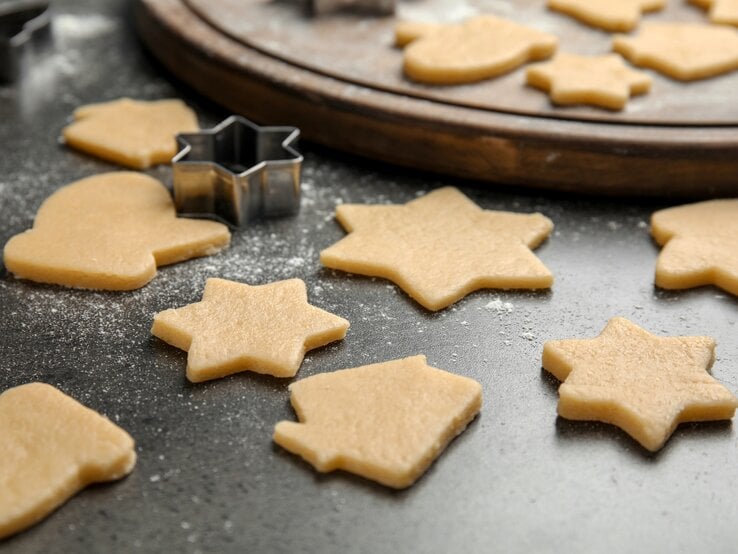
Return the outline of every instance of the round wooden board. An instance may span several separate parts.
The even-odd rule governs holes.
[[[524,87],[521,70],[491,81],[460,87],[424,87],[405,81],[400,72],[401,53],[390,46],[394,18],[359,18],[347,13],[311,20],[297,3],[284,0],[138,0],[137,19],[140,36],[165,66],[199,91],[232,110],[262,123],[297,125],[307,139],[353,153],[406,166],[492,182],[518,184],[578,192],[654,196],[713,196],[734,194],[738,189],[738,73],[690,84],[677,83],[656,75],[653,94],[635,100],[620,114],[585,108],[554,108],[542,93]],[[455,17],[463,7],[494,13],[497,6],[517,4],[515,12],[540,18],[535,26],[562,36],[562,49],[587,53],[602,52],[609,42],[609,36],[545,10],[543,0],[455,2]],[[448,0],[416,0],[405,5],[447,18]],[[677,1],[678,7],[658,17],[698,21],[704,14]]]

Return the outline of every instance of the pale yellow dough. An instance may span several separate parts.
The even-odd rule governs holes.
[[[382,277],[393,281],[419,303],[430,310],[441,310],[476,290],[486,288],[525,289],[549,288],[553,282],[553,275],[530,250],[545,240],[553,229],[552,221],[540,214],[521,214],[481,209],[457,189],[447,186],[403,205],[339,205],[336,210],[336,218],[350,234],[339,242],[321,252],[320,259],[324,266],[357,274]]]
[[[713,23],[722,24],[728,24],[738,26],[738,0],[689,0],[694,4],[708,10],[710,19]]]
[[[123,98],[114,101],[84,106],[77,109],[74,113],[74,121],[62,130],[63,138],[68,145],[74,148],[114,163],[136,169],[143,169],[154,165],[169,163],[177,150],[175,135],[179,133],[189,133],[198,131],[199,127],[195,113],[179,100],[173,99],[154,101],[140,101]]]
[[[480,384],[472,379],[455,375],[427,365],[425,356],[418,356],[312,376],[290,385],[291,401],[300,422],[282,421],[275,426],[274,441],[289,451],[299,455],[322,473],[340,469],[357,474],[390,487],[403,488],[410,486],[421,476],[455,436],[461,433],[481,409],[482,395]]]
[[[706,78],[729,72],[738,69],[738,30],[725,26],[684,23],[647,23],[642,26],[640,33],[635,37],[619,35],[614,38],[613,49],[636,65],[654,69],[670,77],[686,81]]]
[[[550,34],[526,27],[509,20],[489,15],[473,17],[462,24],[447,25],[440,29],[420,26],[414,33],[420,38],[411,41],[404,52],[404,72],[414,81],[433,84],[456,84],[473,82],[493,77],[509,71],[529,61],[549,58],[557,48],[557,38]],[[399,40],[409,40],[414,36],[412,31],[408,31]]]
[[[585,23],[612,32],[626,32],[632,30],[638,25],[642,13],[646,12],[659,11],[665,7],[667,0],[548,0],[547,5],[550,9],[564,13]]]
[[[614,54],[602,56],[583,56],[563,53],[559,53],[550,61],[531,66],[526,73],[527,84],[549,92],[553,102],[561,105],[588,104],[613,110],[620,110],[624,108],[631,95],[645,94],[651,89],[652,78],[645,73],[628,68],[620,56]]]
[[[680,422],[732,419],[738,402],[730,391],[707,373],[714,361],[715,341],[708,337],[661,337],[653,335],[624,318],[617,317],[610,320],[598,338],[546,341],[543,352],[543,367],[564,383],[559,387],[558,414],[566,419],[599,421],[613,424],[621,428],[648,450],[655,451],[661,448]]]
[[[21,531],[40,521],[88,484],[119,479],[131,472],[136,461],[133,439],[124,431],[102,416],[49,385],[40,383],[33,383],[6,390],[0,397],[0,539]]]
[[[695,203],[657,211],[651,217],[651,231],[656,242],[664,247],[658,258],[655,279],[657,286],[668,289],[683,289],[712,284],[738,296],[738,199],[724,199]]]
[[[4,247],[4,264],[18,278],[79,288],[113,290],[131,290],[143,286],[155,276],[157,265],[165,265],[203,255],[211,254],[228,245],[231,236],[226,226],[216,222],[177,218],[170,194],[160,182],[143,174],[131,172],[114,172],[86,178],[61,188],[44,201],[37,214],[33,228],[11,238]]]
[[[207,280],[202,301],[177,309],[169,309],[155,315],[151,333],[170,344],[188,352],[187,377],[191,382],[200,382],[247,370],[279,377],[293,377],[297,372],[307,351],[344,338],[349,325],[348,321],[309,304],[305,284],[298,278],[257,286],[212,278]]]
[[[449,26],[440,23],[426,22],[421,22],[403,21],[396,24],[395,29],[395,45],[398,47],[403,47],[415,40],[423,36],[427,36],[430,34],[448,27]]]

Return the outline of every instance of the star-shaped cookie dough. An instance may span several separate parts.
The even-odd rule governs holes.
[[[521,214],[481,209],[457,189],[447,186],[403,205],[339,205],[336,210],[337,219],[350,235],[320,253],[320,260],[325,266],[357,274],[382,277],[391,280],[427,309],[435,311],[447,307],[473,291],[485,288],[526,289],[549,288],[553,282],[553,275],[530,250],[547,238],[553,228],[552,221],[540,214]]]
[[[646,94],[650,89],[653,80],[645,73],[631,69],[624,64],[621,57],[614,54],[602,56],[584,56],[561,53],[555,56],[553,60],[531,66],[526,73],[527,84],[549,92],[553,102],[561,105],[588,104],[613,110],[620,110],[624,108],[631,95]]]
[[[664,247],[658,258],[656,269],[656,284],[660,287],[668,289],[683,289],[712,284],[738,296],[738,199],[724,199],[695,203],[657,211],[651,217],[651,231],[656,242]]]
[[[191,382],[200,382],[244,371],[249,371],[281,377],[293,377],[298,370],[307,351],[344,338],[349,325],[349,321],[308,304],[305,283],[297,278],[258,286],[253,286],[221,279],[212,278],[207,280],[202,301],[181,308],[165,310],[155,315],[151,333],[172,345],[188,352],[187,377]]]
[[[665,6],[668,0],[548,0],[547,5],[550,9],[564,13],[587,24],[612,32],[626,32],[632,30],[638,25],[642,13],[662,10]]]
[[[728,24],[738,26],[738,0],[690,0],[690,2],[705,9],[709,10],[710,21],[719,24]]]
[[[474,17],[461,24],[449,25],[439,30],[424,34],[409,44],[404,52],[404,72],[414,81],[432,84],[457,84],[479,81],[505,73],[529,61],[545,59],[551,56],[556,49],[558,40],[554,35],[536,30],[496,16],[484,15]]]
[[[560,399],[558,406],[559,415],[567,419],[600,421],[617,425],[650,451],[659,450],[680,422],[731,419],[738,404],[738,398],[707,373],[714,361],[715,341],[708,337],[661,337],[653,335],[624,318],[617,317],[610,320],[598,338],[546,341],[543,352],[543,367],[564,383],[559,388]]]
[[[282,421],[275,426],[274,441],[285,449],[299,455],[322,473],[340,469],[351,472],[394,488],[407,488],[420,477],[454,437],[461,433],[481,409],[482,395],[480,384],[472,379],[455,375],[428,365],[425,356],[418,356],[312,376],[290,385],[291,401],[300,422]]]
[[[225,225],[210,221],[177,218],[170,194],[159,181],[143,174],[132,172],[116,172],[96,175],[61,188],[44,201],[37,214],[33,228],[11,238],[4,248],[5,267],[18,278],[78,288],[109,290],[132,290],[143,286],[156,276],[157,267],[217,252],[230,242],[230,233]]]
[[[634,37],[618,35],[614,38],[613,49],[624,56],[635,65],[654,69],[670,77],[685,81],[701,79],[711,77],[738,69],[738,30],[725,26],[685,23],[648,23],[643,25],[639,35]]]
[[[123,98],[114,101],[84,106],[75,110],[73,122],[63,129],[62,134],[66,144],[73,148],[114,163],[136,169],[144,169],[154,165],[169,163],[177,150],[175,136],[179,133],[197,132],[198,124],[195,113],[182,102],[175,99],[152,101],[140,101]]]

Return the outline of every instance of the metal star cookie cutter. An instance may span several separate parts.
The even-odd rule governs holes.
[[[48,2],[32,0],[12,0],[12,1],[0,3],[0,82],[9,82],[17,79],[32,56],[48,46],[51,42],[51,15]]]
[[[396,0],[310,0],[310,7],[313,14],[320,15],[338,11],[356,11],[381,15],[390,15],[395,12]]]
[[[194,133],[177,135],[177,141],[181,149],[172,160],[174,199],[177,212],[190,215],[213,216],[235,226],[243,225],[262,216],[266,217],[296,214],[299,210],[302,155],[294,148],[301,132],[296,127],[261,127],[240,116],[230,116],[214,128]]]

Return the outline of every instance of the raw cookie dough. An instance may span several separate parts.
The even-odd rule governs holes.
[[[690,2],[705,9],[709,10],[710,21],[719,24],[728,24],[738,26],[738,0],[690,0]]]
[[[548,0],[547,5],[550,9],[564,13],[585,23],[612,32],[626,32],[632,30],[638,25],[642,13],[662,10],[665,6],[668,0]]]
[[[462,432],[481,409],[482,397],[480,384],[474,380],[428,366],[424,355],[311,376],[290,385],[291,401],[300,422],[282,421],[275,426],[274,441],[287,450],[300,456],[322,473],[340,469],[354,473],[393,488],[407,488],[419,478],[453,438]]]
[[[617,317],[610,320],[598,338],[546,341],[543,352],[543,367],[564,383],[559,387],[558,415],[568,419],[600,421],[617,425],[650,451],[659,451],[680,422],[731,419],[738,404],[734,395],[707,372],[713,364],[715,343],[710,337],[661,337],[653,335],[624,318]]]
[[[293,377],[298,370],[307,351],[344,338],[349,325],[348,321],[309,304],[304,282],[298,278],[257,286],[253,286],[221,279],[212,278],[207,280],[202,301],[177,309],[170,309],[156,314],[151,331],[153,335],[180,349],[188,351],[187,378],[193,382],[200,382],[247,370],[279,377]]]
[[[157,164],[169,163],[178,150],[175,137],[178,133],[191,133],[199,130],[197,119],[194,112],[179,100],[139,101],[123,98],[114,101],[84,106],[74,111],[74,121],[62,130],[63,138],[69,146],[111,162],[136,169],[144,169]]]
[[[602,56],[584,56],[561,53],[555,56],[553,60],[530,66],[526,74],[527,84],[549,92],[553,102],[561,105],[588,104],[613,110],[620,110],[624,108],[631,95],[645,94],[651,89],[652,79],[645,73],[631,69],[624,64],[621,57],[614,54]]]
[[[664,247],[658,258],[655,281],[658,286],[667,289],[683,289],[712,284],[738,296],[738,199],[724,199],[700,202],[657,211],[651,217],[651,232],[656,242]]]
[[[399,47],[403,47],[415,40],[423,36],[427,36],[433,33],[448,27],[448,25],[430,22],[419,22],[403,21],[396,24],[395,29],[395,46]]]
[[[93,483],[119,479],[131,472],[136,462],[134,441],[125,431],[94,411],[85,407],[52,386],[41,383],[31,383],[6,390],[0,397],[0,506],[0,539],[28,528],[47,516],[80,490]]]
[[[557,48],[557,38],[553,35],[533,29],[499,17],[485,15],[471,18],[462,24],[450,25],[412,41],[404,52],[404,70],[407,76],[416,81],[433,84],[456,84],[473,82],[493,77],[509,71],[529,61],[549,58]]]
[[[336,218],[350,234],[339,242],[321,252],[320,259],[324,266],[357,274],[382,277],[391,280],[427,309],[435,311],[447,307],[473,291],[486,288],[521,289],[549,288],[553,282],[553,275],[531,251],[548,237],[553,228],[551,220],[540,214],[522,214],[481,209],[456,188],[445,187],[403,205],[339,205],[336,210]]]
[[[618,35],[614,39],[613,48],[636,65],[654,69],[670,77],[686,81],[707,78],[738,69],[738,30],[725,26],[685,23],[648,23],[643,25],[640,34],[634,37]]]
[[[61,188],[44,201],[37,214],[33,228],[11,238],[4,248],[5,267],[18,278],[79,288],[111,290],[129,290],[138,288],[149,282],[156,274],[156,267],[216,252],[230,243],[230,233],[225,225],[209,221],[176,218],[175,209],[169,193],[159,181],[142,174],[131,172],[113,172],[86,178]]]

